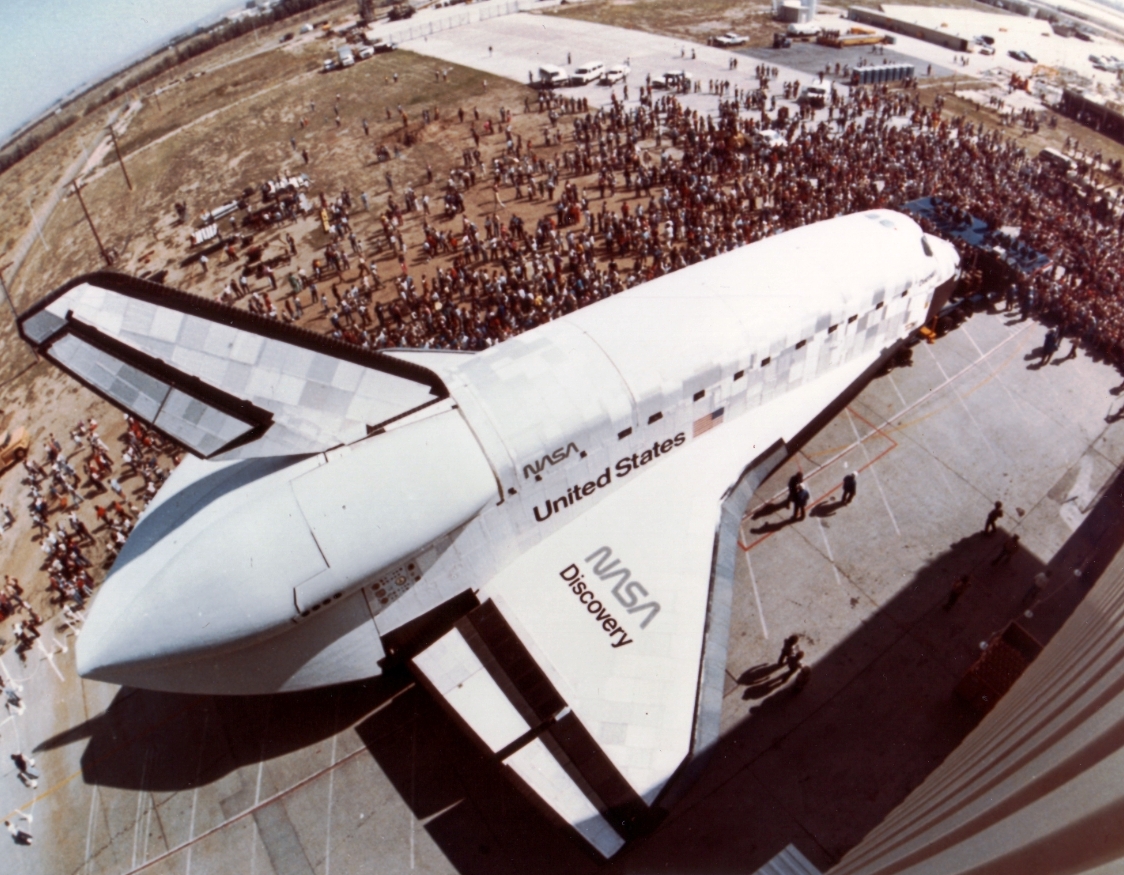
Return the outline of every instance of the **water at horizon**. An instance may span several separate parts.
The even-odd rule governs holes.
[[[38,0],[34,4],[21,0],[0,0],[0,19],[4,24],[4,50],[0,52],[0,139],[4,139],[64,97],[149,54],[174,37],[199,25],[216,21],[224,14],[245,6],[238,0],[179,0],[175,3],[138,0]]]

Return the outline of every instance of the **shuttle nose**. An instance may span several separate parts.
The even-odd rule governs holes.
[[[119,682],[118,669],[129,673],[141,664],[160,664],[239,646],[286,628],[295,616],[293,588],[328,569],[300,509],[287,480],[260,491],[256,499],[204,526],[192,526],[192,520],[110,574],[91,607],[76,650],[79,674],[95,679]]]
[[[77,647],[78,670],[82,676],[127,685],[145,685],[145,669],[176,667],[188,672],[201,656],[225,654],[285,631],[469,520],[497,496],[496,480],[473,435],[457,410],[449,410],[241,486],[222,508],[173,508],[173,500],[140,523],[93,603]]]

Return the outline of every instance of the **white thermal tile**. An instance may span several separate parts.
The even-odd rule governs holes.
[[[334,388],[353,394],[357,389],[365,370],[362,366],[349,362],[340,361],[330,383]]]
[[[125,311],[122,324],[122,332],[134,332],[142,334],[151,334],[151,326],[154,320],[156,308],[143,302],[132,301]]]
[[[442,696],[446,696],[450,691],[463,682],[482,665],[458,630],[452,629],[413,659],[414,663],[425,675],[431,684]]]
[[[234,340],[230,350],[230,358],[238,362],[249,364],[255,364],[266,342],[264,338],[244,331],[238,333]]]
[[[457,629],[453,629],[415,658],[414,663],[451,706],[491,750],[499,751],[529,731],[530,727],[495,682]]]
[[[183,313],[165,308],[153,307],[154,317],[148,332],[153,339],[174,343],[177,337],[183,321],[186,317]]]
[[[624,841],[612,828],[555,759],[540,739],[535,739],[504,761],[522,780],[604,857],[610,857],[623,846]]]
[[[446,700],[493,752],[498,752],[528,732],[530,728],[484,667],[480,666],[472,675],[446,695]]]

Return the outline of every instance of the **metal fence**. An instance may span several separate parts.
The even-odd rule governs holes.
[[[446,17],[416,24],[391,32],[384,38],[388,41],[400,44],[454,28],[470,24],[516,13],[533,7],[533,3],[526,0],[508,0],[502,3],[493,2],[470,7]]]

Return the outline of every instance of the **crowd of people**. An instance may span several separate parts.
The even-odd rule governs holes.
[[[141,511],[179,460],[180,450],[134,419],[126,417],[127,427],[121,439],[124,446],[119,463],[113,459],[109,446],[102,440],[96,419],[81,419],[69,434],[74,448],[68,453],[52,432],[45,441],[41,460],[24,457],[23,468],[28,512],[33,535],[45,556],[42,565],[50,604],[59,608],[60,628],[80,629],[85,607],[97,583],[96,565],[108,566],[118,554]],[[42,636],[44,620],[25,595],[24,587],[17,578],[7,575],[0,597],[0,620],[17,617],[11,630],[16,642],[15,652],[23,662]],[[5,688],[9,710],[23,707],[14,686]],[[1,506],[4,530],[11,529],[17,518],[7,505]],[[121,481],[142,480],[129,496]],[[92,505],[93,519],[83,507],[88,503]],[[162,466],[162,457],[170,460],[170,467]]]
[[[913,87],[831,87],[825,113],[777,101],[775,91],[794,100],[799,84],[777,81],[776,68],[760,65],[754,90],[716,81],[707,84],[721,99],[714,117],[686,108],[678,95],[640,87],[640,104],[627,106],[614,96],[610,104],[592,111],[586,100],[545,95],[525,108],[541,122],[534,138],[513,132],[511,111],[501,108],[498,123],[485,126],[500,138],[490,156],[473,119],[459,115],[475,142],[444,182],[444,222],[431,214],[429,197],[408,189],[402,204],[392,191],[366,239],[349,222],[352,203],[347,191],[329,203],[333,242],[315,257],[311,273],[294,268],[276,306],[271,295],[278,282],[249,296],[248,306],[257,313],[302,324],[321,320],[334,337],[369,348],[410,345],[475,351],[632,286],[772,234],[848,212],[900,205],[929,194],[990,224],[1021,227],[1020,245],[1048,255],[1047,269],[1013,276],[1010,291],[1025,307],[1118,364],[1124,364],[1124,307],[1118,194],[1075,183],[1001,133],[967,120],[944,116],[942,98],[927,106]],[[492,210],[471,218],[464,197],[480,183],[492,187]],[[978,253],[957,239],[969,277]],[[380,278],[378,262],[395,266]]]
[[[126,415],[126,429],[119,439],[122,446],[118,459],[100,435],[96,419],[80,419],[70,433],[71,446],[65,448],[52,432],[44,443],[40,459],[24,456],[22,468],[30,535],[45,555],[40,567],[46,601],[57,610],[50,611],[14,576],[6,573],[0,595],[0,621],[12,620],[9,630],[18,660],[27,664],[31,651],[39,649],[47,660],[66,647],[55,635],[81,631],[86,605],[101,577],[97,567],[107,568],[123,546],[140,513],[180,459],[181,449]],[[21,681],[4,668],[0,673],[0,697],[10,718],[25,713]],[[18,779],[31,791],[39,785],[34,760],[18,751],[11,756]],[[0,533],[15,530],[19,515],[6,504],[0,504]],[[29,846],[33,839],[28,829],[16,826],[13,818],[4,822],[16,843]],[[31,816],[18,811],[14,814],[31,824]],[[45,619],[38,610],[53,614]]]

